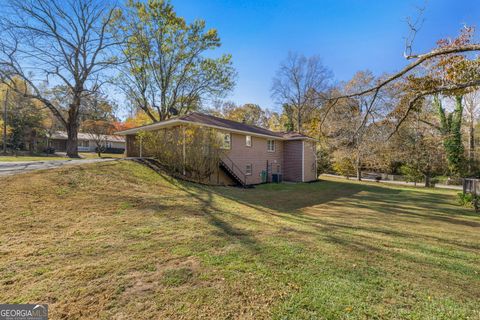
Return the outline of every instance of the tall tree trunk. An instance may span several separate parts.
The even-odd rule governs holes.
[[[425,174],[425,187],[431,187],[431,181],[430,176],[429,174]]]
[[[81,101],[80,96],[76,95],[73,99],[73,101],[69,108],[68,113],[68,120],[66,124],[67,135],[67,139],[66,152],[68,157],[73,158],[79,158],[78,149],[78,131],[79,127],[78,120],[78,110],[80,106]]]
[[[298,112],[297,121],[297,131],[300,133],[302,133],[302,118],[301,111],[299,108]]]
[[[76,122],[77,121],[69,121],[67,124],[67,139],[66,152],[68,157],[73,158],[79,158],[78,149],[78,126]]]
[[[360,181],[362,180],[361,173],[361,166],[360,155],[361,154],[357,153],[356,166],[356,170],[357,180]]]
[[[356,162],[355,166],[356,170],[356,177],[358,181],[360,181],[362,180],[361,173],[361,153],[359,143],[359,138],[357,135],[356,140]]]

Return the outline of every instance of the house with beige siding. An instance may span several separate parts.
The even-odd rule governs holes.
[[[217,172],[211,176],[207,182],[211,184],[228,185],[240,184],[249,185],[271,182],[289,181],[294,182],[307,182],[317,180],[316,140],[303,134],[292,132],[276,132],[263,128],[196,112],[149,125],[130,129],[116,133],[126,136],[126,156],[131,157],[138,157],[147,156],[142,149],[141,139],[137,137],[138,133],[144,131],[152,131],[190,125],[216,129],[222,135],[224,152]]]

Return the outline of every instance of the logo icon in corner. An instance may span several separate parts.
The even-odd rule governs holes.
[[[0,304],[0,320],[48,320],[48,304]]]

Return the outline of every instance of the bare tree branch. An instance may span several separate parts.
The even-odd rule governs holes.
[[[480,86],[480,80],[475,80],[459,84],[443,86],[440,86],[430,90],[425,90],[418,93],[412,98],[411,98],[403,115],[396,124],[395,129],[389,136],[389,139],[397,131],[402,124],[407,118],[410,113],[414,108],[416,103],[421,99],[426,96],[441,93],[445,93],[452,92],[463,89]]]
[[[13,79],[20,79],[32,87],[33,93],[24,93],[25,95],[42,103],[54,114],[65,127],[68,133],[67,154],[74,157],[78,156],[77,147],[77,136],[79,125],[80,108],[83,99],[91,93],[97,91],[104,82],[100,79],[103,72],[117,62],[113,58],[112,49],[122,41],[111,37],[108,28],[114,16],[115,8],[108,0],[77,0],[62,1],[57,0],[10,0],[6,9],[0,15],[0,81],[8,81],[14,90]],[[63,96],[66,100],[66,111],[50,99],[44,90],[40,90],[40,84],[51,87],[63,85],[68,92]]]

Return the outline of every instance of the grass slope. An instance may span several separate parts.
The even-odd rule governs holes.
[[[480,315],[480,218],[470,211],[456,206],[453,192],[370,185],[331,180],[310,184],[263,185],[251,190],[200,186],[160,176],[137,164],[125,161],[117,163],[102,163],[4,178],[0,196],[0,301],[7,303],[48,302],[51,319],[108,319],[197,318],[220,319],[232,318],[255,319],[478,319]]]

